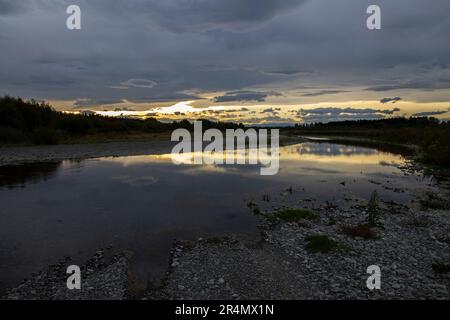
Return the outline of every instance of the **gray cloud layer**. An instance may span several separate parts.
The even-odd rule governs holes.
[[[264,102],[267,97],[272,96],[280,96],[280,94],[276,92],[262,92],[242,91],[237,91],[233,92],[229,92],[222,96],[214,97],[214,101],[219,103],[223,102],[250,101]]]
[[[341,92],[330,88],[362,87],[374,92],[389,91],[394,96],[397,90],[433,90],[450,88],[450,14],[450,2],[446,0],[434,0],[433,5],[423,0],[380,0],[376,2],[382,7],[382,31],[368,31],[365,26],[366,7],[373,2],[366,0],[329,1],[325,0],[136,0],[129,1],[92,0],[0,0],[0,93],[45,99],[91,99],[90,101],[120,101],[124,99],[136,101],[192,99],[194,95],[187,92],[219,91],[224,92],[242,92],[217,98],[216,102],[233,101],[264,101],[265,90],[249,88],[265,88],[284,94],[292,89],[311,86],[318,90],[302,93],[305,98]],[[82,10],[82,31],[68,31],[65,27],[65,8],[72,3],[80,5]]]

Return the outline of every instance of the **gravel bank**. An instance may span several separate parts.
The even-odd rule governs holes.
[[[73,264],[69,257],[56,264],[50,266],[46,269],[28,279],[24,280],[22,284],[11,290],[5,295],[4,299],[11,300],[122,300],[127,298],[128,282],[128,266],[129,260],[127,255],[123,253],[110,256],[109,251],[99,250],[92,259],[88,260],[85,265],[80,266],[81,272],[81,290],[68,290],[66,284],[67,278],[70,276],[66,272],[67,267]]]
[[[302,219],[296,223],[269,219],[273,211],[261,211],[260,219],[261,239],[258,243],[249,243],[234,237],[227,239],[202,239],[189,243],[180,243],[175,247],[171,265],[164,285],[147,293],[147,299],[446,299],[450,299],[450,273],[437,273],[432,266],[437,263],[450,264],[449,236],[450,232],[450,211],[411,207],[388,203],[381,204],[378,216],[378,227],[372,228],[376,235],[372,240],[349,236],[342,232],[342,225],[357,225],[365,222],[367,211],[357,202],[349,201],[346,207],[331,207],[328,203],[317,206],[312,210],[317,216],[316,220]],[[306,249],[308,236],[324,235],[338,243],[337,247],[325,253],[313,253]],[[369,276],[366,272],[369,265],[378,265],[381,269],[381,290],[369,290],[365,284]],[[260,207],[267,207],[267,203],[259,202]]]

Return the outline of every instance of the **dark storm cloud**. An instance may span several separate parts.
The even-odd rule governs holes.
[[[242,91],[239,91],[235,92],[229,92],[222,96],[219,96],[214,98],[214,102],[218,102],[218,103],[222,102],[251,101],[264,102],[267,97],[270,96],[280,96],[280,94],[276,92],[267,92],[269,93],[262,92]]]
[[[172,31],[181,32],[203,31],[207,29],[222,28],[237,31],[241,30],[271,19],[279,14],[292,9],[302,4],[306,0],[258,0],[256,3],[255,0],[192,0],[188,1],[184,0],[150,0],[146,6],[149,10],[149,14],[158,21],[158,23]],[[176,19],[166,19],[171,16],[176,17]]]
[[[400,97],[396,97],[392,98],[384,98],[380,100],[380,103],[385,104],[390,102],[395,103],[402,100],[402,98]]]
[[[382,30],[369,32],[365,26],[366,10],[371,1],[365,0],[330,1],[326,0],[137,0],[130,1],[90,0],[0,0],[0,93],[40,99],[77,99],[88,98],[92,101],[159,101],[191,99],[196,95],[188,92],[242,92],[218,97],[218,102],[264,102],[270,89],[289,97],[289,90],[298,92],[297,88],[315,88],[304,91],[307,97],[340,93],[327,88],[337,88],[351,92],[356,87],[378,92],[391,91],[392,96],[401,95],[397,90],[434,90],[450,88],[450,15],[450,2],[446,0],[433,0],[433,6],[422,0],[377,0],[382,9]],[[65,26],[66,7],[71,4],[79,4],[82,11],[82,31],[68,31]]]

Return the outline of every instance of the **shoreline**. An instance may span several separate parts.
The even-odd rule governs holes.
[[[160,300],[164,299],[175,300],[282,300],[286,299],[305,300],[354,299],[358,300],[403,299],[430,299],[449,300],[450,274],[436,272],[433,267],[437,263],[448,263],[450,259],[448,248],[450,224],[450,210],[423,209],[382,202],[380,206],[379,219],[380,225],[374,228],[377,237],[369,239],[349,236],[340,230],[342,225],[356,225],[365,219],[361,215],[362,205],[350,201],[346,207],[334,207],[322,203],[310,210],[317,216],[313,219],[303,218],[296,221],[272,220],[271,215],[290,207],[277,202],[278,210],[272,210],[262,201],[255,204],[263,210],[256,215],[259,221],[259,237],[253,238],[234,234],[218,238],[200,238],[190,241],[180,239],[175,241],[171,251],[165,276],[158,283],[150,284],[146,291],[139,293],[133,291],[133,281],[129,273],[129,264],[133,257],[124,252],[116,252],[111,248],[101,249],[81,267],[87,274],[82,290],[68,293],[64,288],[66,276],[64,266],[69,264],[70,258],[53,265],[25,280],[18,286],[8,291],[3,299],[129,300]],[[330,251],[314,252],[307,249],[307,238],[312,235],[324,235],[337,242],[338,246]],[[365,286],[368,275],[365,269],[371,265],[379,265],[382,271],[382,290],[370,290]],[[301,205],[306,208],[311,203],[306,201]]]
[[[78,160],[107,157],[122,157],[131,156],[154,155],[169,154],[174,146],[179,142],[174,142],[169,139],[163,140],[141,140],[115,141],[99,143],[66,144],[50,145],[11,146],[0,146],[0,166],[14,165],[18,165],[26,163],[71,160]],[[280,136],[280,147],[303,142],[305,141],[301,137]]]
[[[344,226],[356,226],[364,223],[367,215],[366,203],[355,199],[349,199],[344,206],[333,206],[328,203],[321,203],[316,206],[305,200],[298,206],[306,209],[314,214],[314,218],[305,217],[294,221],[286,221],[282,219],[273,219],[274,215],[292,207],[289,202],[277,199],[275,204],[259,201],[253,205],[259,208],[257,215],[261,239],[257,241],[249,241],[236,235],[221,238],[201,239],[194,241],[179,241],[174,246],[166,276],[162,285],[147,292],[145,299],[169,299],[180,300],[201,299],[250,300],[254,299],[271,300],[292,299],[296,300],[361,299],[439,299],[448,300],[450,296],[450,273],[439,273],[434,269],[437,264],[448,264],[450,260],[449,242],[450,222],[450,209],[432,209],[422,206],[421,200],[414,205],[380,201],[378,225],[373,228],[374,237],[366,239],[361,236],[351,236],[342,231]],[[370,290],[366,287],[367,267],[372,265],[379,265],[382,271],[382,290]],[[323,236],[337,245],[329,250],[308,250],[310,236]],[[439,189],[443,198],[448,197],[448,190]],[[293,194],[285,193],[285,197],[295,197],[299,190],[294,190]]]
[[[170,153],[175,143],[168,140],[154,140],[150,141],[136,141],[114,142],[87,144],[66,144],[38,146],[16,146],[0,147],[0,166],[13,165],[19,165],[25,163],[70,160],[78,160],[94,158],[129,156],[135,156],[152,154],[156,155]]]

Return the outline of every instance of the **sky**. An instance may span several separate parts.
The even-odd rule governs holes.
[[[396,116],[433,116],[443,119],[450,118],[450,0],[339,0],[25,0],[0,0],[0,94],[48,101],[58,110],[76,111],[93,110],[106,116],[153,117],[163,120],[203,118],[247,123],[284,124],[355,119],[377,119]],[[73,3],[81,8],[81,30],[67,30],[66,25],[66,8]],[[381,30],[367,30],[367,6],[375,4],[381,8]]]

